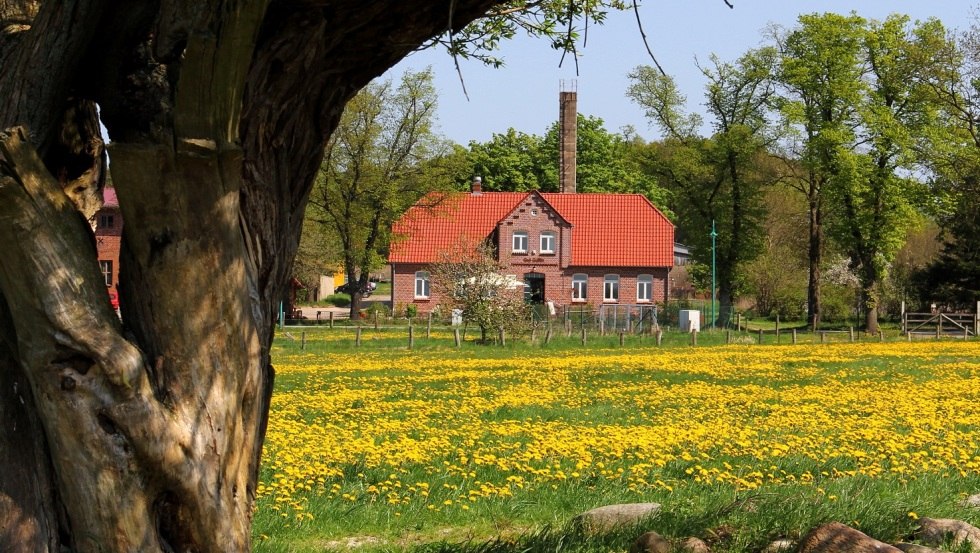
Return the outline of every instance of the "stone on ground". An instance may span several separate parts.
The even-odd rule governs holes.
[[[659,511],[662,505],[655,503],[633,503],[629,504],[621,504],[599,507],[583,513],[575,517],[574,522],[585,532],[591,534],[608,532],[622,526],[636,525]]]
[[[672,548],[670,542],[665,538],[656,532],[651,531],[640,535],[630,548],[630,553],[670,553]]]
[[[870,537],[859,531],[837,522],[832,522],[813,529],[802,540],[799,549],[799,553],[903,553],[899,549]]]
[[[957,547],[964,543],[969,543],[973,551],[980,551],[980,529],[965,522],[953,519],[939,519],[923,518],[919,520],[920,528],[919,537],[922,542],[929,545],[941,545],[948,539]]]

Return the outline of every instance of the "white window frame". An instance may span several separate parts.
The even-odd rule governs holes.
[[[603,281],[603,302],[618,302],[619,300],[620,276],[617,274],[605,274]]]
[[[415,292],[414,297],[417,299],[428,299],[430,296],[430,274],[426,271],[417,271],[415,274],[415,285],[414,290]]]
[[[100,270],[103,274],[105,283],[107,287],[112,287],[114,275],[113,270],[113,260],[99,260]]]
[[[528,249],[528,233],[525,231],[515,231],[512,236],[512,253],[527,253]]]
[[[572,300],[584,302],[588,300],[588,275],[583,273],[578,273],[572,275]]]
[[[546,231],[541,233],[539,241],[540,246],[539,250],[541,254],[551,254],[555,253],[555,248],[556,240],[554,232]],[[546,241],[548,244],[546,247]]]
[[[643,302],[652,302],[653,278],[651,274],[641,274],[637,276],[636,291],[636,298],[638,303]]]

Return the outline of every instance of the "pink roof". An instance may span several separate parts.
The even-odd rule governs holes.
[[[107,186],[103,188],[103,193],[104,207],[119,207],[118,199],[114,188]]]
[[[572,245],[571,266],[620,267],[671,267],[673,263],[673,243],[674,227],[667,218],[641,194],[573,194],[545,193],[540,196],[572,225]],[[395,240],[392,244],[389,261],[393,263],[430,263],[436,261],[440,252],[449,249],[464,237],[468,239],[483,239],[489,236],[500,221],[512,211],[529,193],[485,192],[481,194],[455,194],[447,197],[434,208],[422,207],[426,199],[412,207],[394,226]]]

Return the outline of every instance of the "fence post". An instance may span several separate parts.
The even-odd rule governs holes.
[[[726,330],[726,344],[731,344],[731,332],[730,330]]]
[[[821,343],[826,343],[826,331],[821,331],[820,334],[820,339]]]
[[[663,332],[659,327],[656,331],[656,343],[658,347],[662,345]]]
[[[625,331],[621,330],[620,329],[619,336],[619,343],[620,347],[623,347],[625,343]]]
[[[691,345],[693,346],[697,346],[697,336],[698,332],[696,329],[692,329],[691,334]]]
[[[974,337],[980,336],[980,301],[978,301],[976,306],[974,326],[973,331]]]
[[[855,337],[854,330],[853,326],[850,326],[849,329],[849,338],[850,342],[854,342],[855,341]]]
[[[408,343],[409,349],[413,349],[414,345],[414,328],[411,319],[409,319],[408,332]]]
[[[552,336],[552,327],[550,323],[549,324],[546,331],[544,342],[545,344],[549,344],[551,340]]]
[[[498,330],[499,339],[501,347],[506,345],[505,336],[505,332],[504,327],[500,326]]]
[[[793,327],[792,332],[792,344],[795,345],[798,343],[797,338],[797,329]]]
[[[461,347],[461,341],[460,332],[458,326],[453,329],[455,347],[457,348]]]
[[[359,347],[361,344],[361,327],[359,324],[356,328],[355,333],[355,346]]]
[[[587,339],[587,329],[585,325],[583,323],[581,330],[582,330],[581,337],[581,341],[583,346],[586,345]]]
[[[941,338],[942,330],[942,314],[938,314],[938,321],[936,333],[936,338],[937,340]]]
[[[883,330],[879,329],[879,342],[884,342],[884,334]]]
[[[758,343],[759,345],[763,344],[763,330],[761,327],[758,331]]]
[[[604,319],[605,318],[600,315],[599,326],[599,332],[600,336],[605,336],[605,330]]]
[[[306,335],[305,331],[302,331],[301,336],[301,350],[305,350],[306,340]]]
[[[907,340],[909,342],[913,341],[912,340],[912,333],[910,332],[906,332]]]
[[[566,337],[570,337],[572,333],[572,324],[570,319],[566,318],[565,323],[564,321],[565,327],[565,329]]]
[[[426,333],[426,337],[427,339],[431,338],[431,332],[433,315],[431,311],[428,314],[427,326]]]
[[[332,310],[329,313],[329,328],[333,329],[334,327],[334,320],[335,314]]]
[[[374,329],[377,330],[378,330],[379,326],[378,317],[378,311],[375,310],[374,313]]]
[[[780,343],[780,331],[779,327],[780,319],[778,314],[776,315],[775,328],[775,343]]]
[[[907,329],[907,319],[906,304],[904,300],[901,303],[901,331],[906,333]]]

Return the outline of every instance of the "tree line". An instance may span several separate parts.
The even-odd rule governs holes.
[[[642,65],[628,75],[627,97],[641,107],[661,138],[645,141],[632,127],[610,132],[599,117],[578,115],[578,191],[642,193],[674,219],[678,240],[692,247],[694,280],[702,290],[710,288],[711,228],[716,225],[715,260],[719,305],[717,325],[726,325],[738,300],[752,297],[760,314],[806,319],[814,328],[858,306],[868,332],[877,332],[879,313],[905,299],[968,308],[980,291],[979,225],[975,206],[980,197],[980,133],[976,130],[980,107],[980,32],[976,27],[954,34],[936,19],[913,23],[907,16],[893,15],[881,21],[830,13],[803,15],[792,28],[769,28],[764,45],[727,62],[716,55],[698,66],[706,79],[701,112],[680,92],[672,76]],[[558,122],[537,136],[512,129],[463,146],[441,139],[434,130],[437,97],[429,71],[405,73],[397,86],[388,80],[371,84],[352,101],[326,151],[326,156],[312,194],[299,260],[309,275],[320,269],[313,260],[342,267],[351,283],[353,313],[369,274],[383,265],[391,239],[390,226],[410,205],[434,191],[464,190],[474,175],[482,176],[485,191],[558,190]]]

